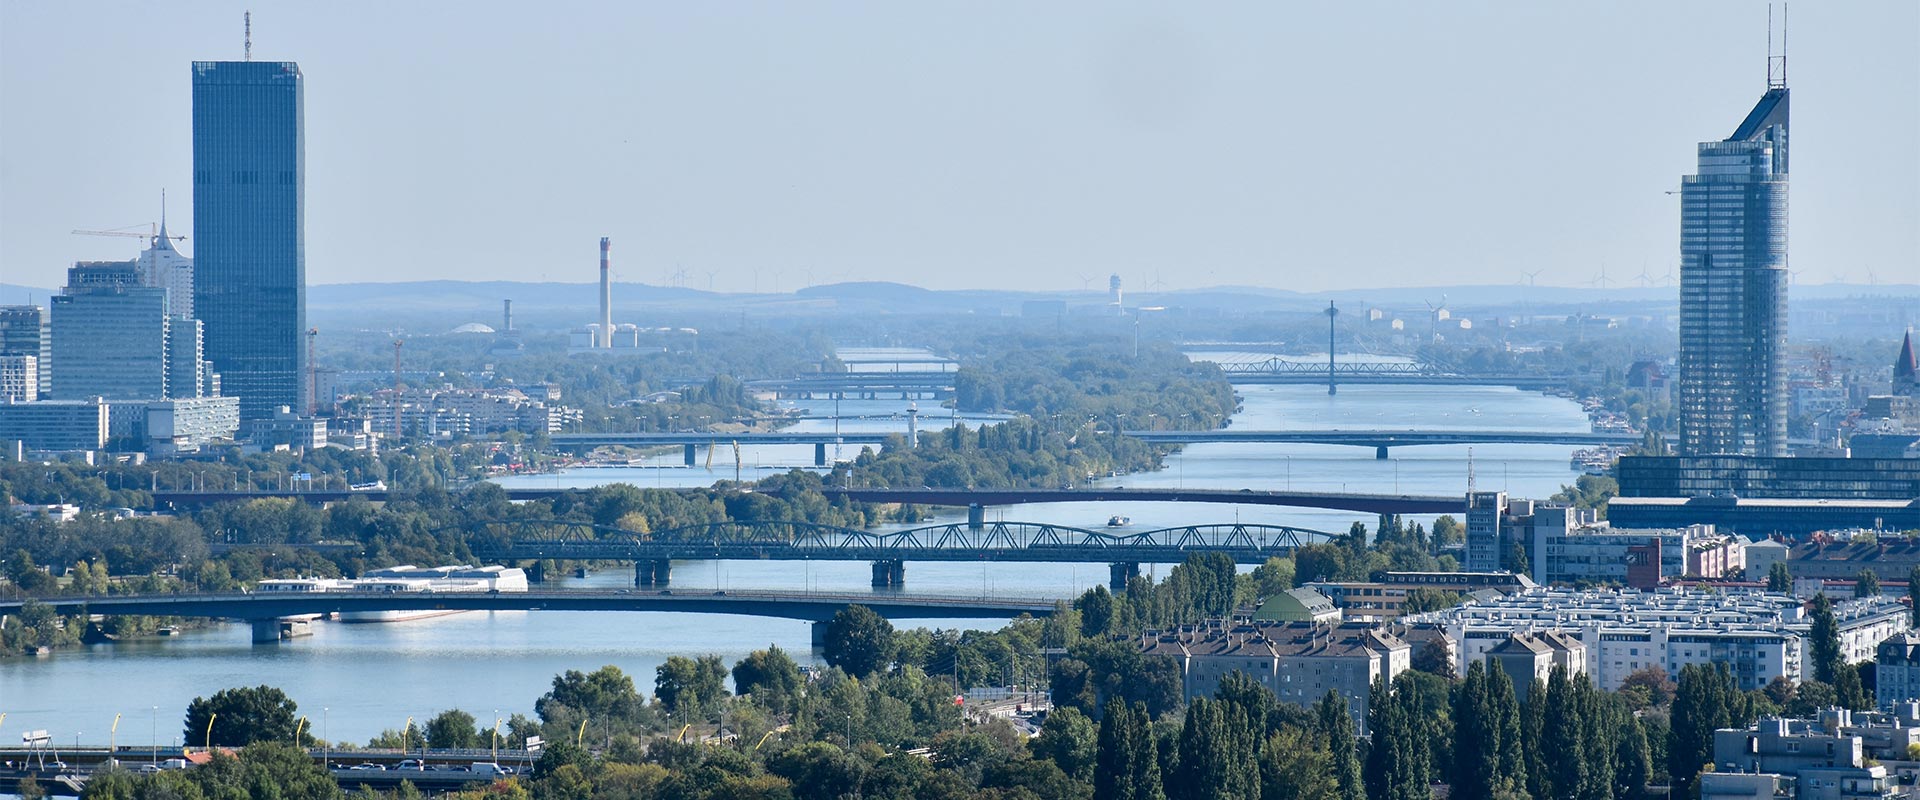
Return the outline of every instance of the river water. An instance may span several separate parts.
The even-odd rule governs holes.
[[[117,738],[120,744],[174,743],[189,700],[227,687],[267,684],[285,689],[323,737],[357,742],[456,706],[481,719],[527,712],[559,672],[617,665],[649,691],[655,668],[669,655],[719,654],[729,663],[774,643],[804,659],[809,649],[809,626],[795,621],[704,614],[588,612],[474,612],[427,620],[374,625],[315,624],[315,635],[279,645],[254,646],[246,625],[226,624],[169,638],[88,646],[39,658],[0,660],[0,737],[31,729],[48,729],[56,743],[105,743],[116,713],[122,716]],[[1470,460],[1478,487],[1540,498],[1573,481],[1569,447],[1514,445],[1408,447],[1378,461],[1369,447],[1215,443],[1189,446],[1157,473],[1106,479],[1109,485],[1459,494],[1467,487]],[[1244,405],[1231,422],[1235,429],[1471,428],[1584,432],[1588,420],[1573,401],[1499,387],[1350,386],[1330,398],[1322,386],[1238,386]],[[1338,532],[1370,517],[1354,513],[1195,503],[1066,503],[989,509],[992,518],[1101,528],[1114,515],[1130,516],[1132,530],[1242,520]],[[908,563],[905,590],[913,593],[1065,597],[1108,579],[1105,565]],[[675,565],[672,585],[690,590],[721,588],[869,591],[869,565],[858,562],[683,562]],[[704,485],[733,475],[732,450],[724,445],[713,466],[682,467],[678,452],[650,467],[585,469],[562,475],[509,478],[511,486],[579,486],[618,481],[665,486]],[[841,430],[905,430],[906,400],[842,401]],[[811,463],[812,447],[743,448],[743,473],[748,477]],[[607,570],[565,585],[625,586],[632,578],[627,570]],[[922,414],[922,427],[938,427],[952,419],[935,407]],[[896,624],[956,627],[982,622],[902,620]],[[802,430],[833,430],[829,419],[802,421]],[[830,416],[832,401],[801,403]]]

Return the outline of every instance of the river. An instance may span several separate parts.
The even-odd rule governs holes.
[[[169,638],[87,646],[38,658],[0,660],[0,735],[36,728],[50,730],[56,743],[105,743],[115,715],[120,713],[119,744],[177,743],[187,702],[226,687],[267,684],[287,690],[322,737],[357,742],[456,706],[483,720],[531,709],[559,672],[617,665],[649,692],[655,668],[669,655],[719,654],[729,663],[774,643],[805,660],[809,647],[809,627],[796,621],[699,614],[587,612],[475,612],[428,620],[372,625],[315,624],[313,636],[278,645],[254,646],[245,625],[226,624]],[[1106,479],[1109,484],[1142,487],[1308,489],[1431,494],[1463,493],[1471,465],[1478,487],[1542,498],[1576,477],[1568,462],[1572,447],[1516,445],[1406,447],[1379,461],[1369,447],[1216,443],[1191,446],[1171,457],[1161,472]],[[1231,421],[1234,429],[1437,428],[1584,431],[1589,423],[1577,404],[1564,399],[1499,387],[1353,386],[1330,398],[1322,386],[1238,386],[1244,405]],[[1181,524],[1241,521],[1273,523],[1336,532],[1370,517],[1353,513],[1209,504],[1068,503],[990,509],[991,518],[1100,527],[1114,514],[1132,517],[1132,531]],[[1107,579],[1106,565],[908,563],[906,592],[1066,597]],[[674,587],[869,591],[870,568],[861,562],[684,562],[674,567]],[[682,467],[677,452],[656,467],[584,469],[560,475],[508,479],[513,485],[588,485],[616,481],[665,486],[703,485],[732,475],[732,453],[725,446],[712,467]],[[905,430],[905,400],[843,401],[841,430]],[[811,446],[799,448],[749,448],[742,456],[747,477],[811,463]],[[630,571],[608,569],[565,585],[628,585]],[[935,409],[921,416],[923,428],[946,424],[951,418]],[[831,414],[831,400],[803,402],[814,414]],[[934,620],[899,622],[908,626],[981,624]],[[800,422],[808,430],[833,430],[828,419]]]

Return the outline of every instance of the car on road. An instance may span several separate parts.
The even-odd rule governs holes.
[[[385,771],[386,767],[376,763],[367,762],[355,765],[348,769],[358,771]]]
[[[414,770],[425,771],[428,767],[423,761],[415,759],[407,759],[397,763],[392,769],[397,770]]]

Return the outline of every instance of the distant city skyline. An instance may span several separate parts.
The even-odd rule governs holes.
[[[944,288],[1098,289],[1116,272],[1132,293],[1235,284],[1309,290],[1455,284],[1589,285],[1657,285],[1680,272],[1677,176],[1692,170],[1693,142],[1718,139],[1765,90],[1765,2],[1693,4],[1399,6],[1394,12],[1243,4],[1185,16],[1148,4],[944,8],[877,4],[527,8],[502,4],[316,7],[277,3],[110,7],[87,4],[0,5],[0,283],[55,288],[74,261],[134,258],[134,241],[77,237],[67,231],[157,221],[159,190],[171,190],[173,230],[192,230],[191,62],[241,58],[241,12],[253,9],[255,61],[300,61],[307,83],[307,283],[454,279],[592,282],[591,240],[610,235],[624,243],[614,280],[752,292],[862,279]],[[1888,2],[1794,6],[1790,56],[1801,120],[1796,127],[1792,262],[1799,283],[1914,281],[1920,264],[1920,153],[1888,144],[1920,123],[1920,5]]]

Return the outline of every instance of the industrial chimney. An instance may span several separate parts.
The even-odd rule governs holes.
[[[598,348],[612,348],[613,327],[611,322],[610,237],[602,237],[600,241],[600,326]]]
[[[512,299],[503,299],[503,326],[500,333],[509,333],[513,332]]]

